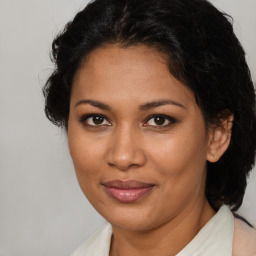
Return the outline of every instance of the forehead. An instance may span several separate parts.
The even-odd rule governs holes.
[[[100,100],[108,100],[107,96],[113,99],[121,99],[125,101],[133,99],[149,101],[155,98],[171,97],[184,103],[189,102],[195,102],[193,93],[170,73],[167,63],[167,58],[161,53],[154,49],[143,46],[137,46],[122,48],[117,45],[107,45],[96,49],[87,56],[80,68],[77,72],[74,79],[72,91],[72,96],[81,97],[96,97]]]

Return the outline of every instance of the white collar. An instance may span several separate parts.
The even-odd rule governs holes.
[[[104,226],[97,231],[87,240],[70,256],[109,256],[110,245],[111,241],[112,233],[112,228],[110,224],[108,223],[107,222]]]
[[[199,232],[190,243],[179,252],[176,256],[232,256],[232,248],[234,228],[234,219],[233,215],[227,206],[223,205],[219,210]],[[111,243],[112,229],[111,225],[107,223],[99,230],[80,246],[71,256],[109,256],[110,244]]]
[[[206,256],[232,256],[232,249],[234,230],[234,219],[233,215],[229,209],[225,204],[219,210],[208,222],[199,232],[190,243],[179,252],[176,256],[197,256],[201,255]]]

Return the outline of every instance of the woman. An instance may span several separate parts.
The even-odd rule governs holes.
[[[53,42],[53,59],[57,66],[44,88],[46,100],[45,114],[54,124],[65,127],[68,136],[69,148],[81,189],[94,207],[109,223],[96,233],[75,252],[72,256],[93,255],[113,256],[138,255],[182,256],[189,255],[256,255],[256,231],[244,222],[235,218],[230,210],[235,211],[241,206],[246,186],[246,178],[254,163],[256,142],[255,94],[244,52],[234,33],[228,18],[205,0],[95,0],[76,16]]]

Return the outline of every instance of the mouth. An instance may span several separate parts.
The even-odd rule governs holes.
[[[129,203],[133,203],[150,193],[150,192],[154,186],[153,184],[144,183],[139,181],[133,180],[124,181],[118,180],[112,180],[114,181],[107,182],[103,184],[104,187],[106,192],[110,197],[119,202],[128,204]]]

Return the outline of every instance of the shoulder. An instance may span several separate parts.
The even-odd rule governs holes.
[[[109,254],[110,245],[112,234],[112,229],[111,225],[108,223],[98,230],[88,239],[70,256],[108,256]]]
[[[256,230],[248,225],[243,221],[239,219],[235,218],[234,225],[234,229],[233,250],[233,256],[256,256]]]

